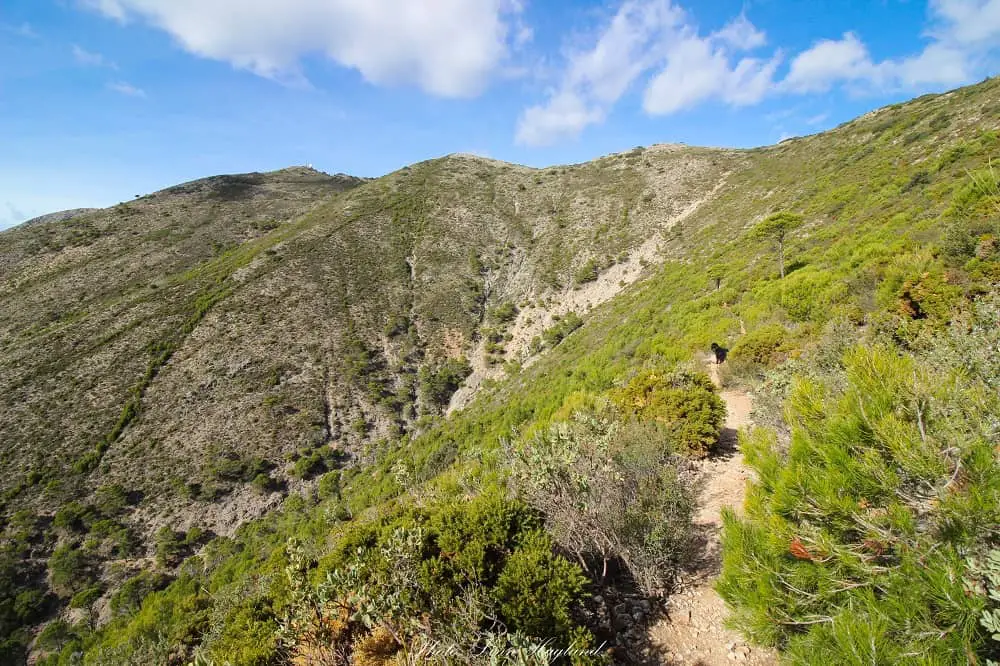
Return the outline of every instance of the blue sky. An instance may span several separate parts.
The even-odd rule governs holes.
[[[0,228],[55,209],[107,205],[190,179],[309,163],[325,171],[377,176],[413,162],[453,152],[469,152],[536,166],[584,161],[603,154],[660,142],[749,147],[826,129],[877,106],[981,80],[996,73],[1000,54],[1000,0],[825,0],[627,0],[619,2],[544,0],[5,0],[0,8]]]

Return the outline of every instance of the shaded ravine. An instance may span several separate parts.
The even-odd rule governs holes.
[[[721,563],[720,540],[722,508],[728,506],[741,513],[747,485],[752,473],[745,465],[738,441],[738,432],[751,424],[752,399],[745,391],[725,390],[719,392],[727,407],[727,416],[721,438],[719,450],[715,455],[699,463],[699,475],[703,482],[698,512],[694,520],[704,536],[704,546],[699,560],[680,590],[670,597],[667,608],[667,617],[650,628],[649,638],[663,664],[719,666],[735,663],[769,666],[778,663],[777,655],[771,650],[749,645],[741,635],[723,627],[729,611],[713,587],[719,573]],[[707,367],[713,383],[720,385],[717,366],[712,362]]]

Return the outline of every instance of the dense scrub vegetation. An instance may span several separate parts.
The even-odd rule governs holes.
[[[784,445],[768,430],[758,430],[744,443],[747,458],[760,477],[748,497],[746,519],[728,515],[724,536],[725,562],[719,590],[736,609],[735,623],[758,641],[783,647],[793,663],[964,663],[968,655],[998,656],[981,624],[987,596],[969,593],[971,560],[984,557],[1000,541],[1000,480],[996,444],[1000,428],[1000,396],[997,392],[1000,299],[977,304],[970,320],[959,320],[945,340],[931,340],[929,350],[911,355],[881,344],[853,348],[829,377],[796,381],[787,402],[791,439]]]
[[[727,518],[724,593],[742,630],[802,663],[956,663],[996,657],[991,549],[997,548],[998,327],[1000,180],[988,161],[1000,153],[996,123],[997,81],[888,109],[827,133],[718,159],[740,161],[721,191],[663,240],[664,263],[602,307],[565,315],[539,336],[532,361],[502,382],[486,384],[477,401],[445,420],[436,416],[471,369],[459,354],[428,354],[425,331],[463,331],[477,321],[499,332],[519,316],[506,294],[489,295],[497,256],[460,253],[472,272],[454,283],[439,321],[417,324],[415,300],[439,293],[406,288],[367,336],[343,333],[344,356],[328,366],[365,408],[344,407],[323,390],[306,399],[321,361],[284,358],[252,370],[265,389],[247,388],[264,429],[295,434],[288,459],[235,453],[228,445],[177,488],[209,508],[231,489],[250,484],[261,498],[283,498],[280,508],[224,537],[175,526],[140,544],[129,529],[143,496],[126,488],[77,495],[48,462],[4,490],[10,506],[35,492],[61,499],[59,513],[28,505],[5,525],[0,556],[0,621],[11,656],[33,641],[41,663],[308,663],[419,658],[430,643],[454,644],[458,650],[523,648],[526,661],[541,641],[596,647],[606,638],[586,621],[585,600],[605,586],[663,592],[686,561],[694,494],[680,460],[710,453],[724,412],[698,358],[714,340],[733,350],[722,380],[759,388],[762,429],[744,443],[759,476],[743,519]],[[343,251],[359,240],[351,230],[319,227],[316,217],[273,229],[275,235],[219,254],[193,278],[229,321],[242,321],[232,277],[286,260],[314,266],[315,255],[290,255],[286,244],[302,232]],[[408,259],[433,199],[459,178],[442,162],[366,189],[356,205],[387,206],[392,260],[371,269],[412,276]],[[639,150],[592,169],[543,171],[517,189],[522,202],[543,180],[608,189],[635,203],[643,193],[635,168],[656,172],[658,159]],[[325,314],[362,322],[374,315],[344,305],[373,286],[338,273],[339,294],[314,296]],[[574,272],[572,248],[551,243],[552,281],[588,285],[595,271]],[[613,252],[628,247],[630,208],[613,206],[608,223],[589,230],[596,239],[614,237]],[[254,331],[293,330],[276,304],[300,297],[280,290]],[[335,435],[358,445],[350,467],[330,444]],[[35,636],[26,627],[54,616],[59,604],[77,607]],[[555,229],[566,225],[566,205],[554,196],[549,208]],[[158,561],[148,572],[105,562]],[[136,442],[136,455],[153,455],[154,442]],[[114,462],[102,458],[95,474],[104,474]],[[111,612],[99,617],[102,596]]]

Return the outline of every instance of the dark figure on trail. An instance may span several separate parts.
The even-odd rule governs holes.
[[[717,344],[714,341],[711,345],[711,349],[714,355],[716,365],[725,362],[728,353],[728,349],[724,348]]]

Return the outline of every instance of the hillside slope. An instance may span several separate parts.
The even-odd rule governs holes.
[[[280,466],[299,449],[335,443],[344,448],[405,431],[423,414],[436,414],[449,397],[421,393],[419,376],[437,373],[446,359],[473,356],[492,307],[558,297],[574,285],[574,273],[593,259],[597,268],[612,265],[662,230],[666,222],[715,185],[734,154],[666,148],[581,166],[538,171],[460,156],[424,163],[335,195],[353,182],[295,171],[275,173],[262,187],[246,177],[221,177],[179,187],[68,222],[9,232],[3,236],[3,365],[5,485],[14,487],[31,472],[39,488],[56,477],[63,482],[42,492],[36,506],[51,507],[102,485],[119,482],[149,497],[142,508],[152,515],[167,505],[178,510],[177,486],[214,481],[203,472],[213,454],[232,453]],[[208,525],[222,532],[234,525],[232,515]]]
[[[501,439],[533,431],[622,382],[643,367],[682,364],[717,340],[729,346],[744,334],[781,326],[783,359],[806,351],[833,320],[873,323],[904,305],[930,319],[938,316],[935,286],[948,269],[933,250],[950,238],[948,211],[974,171],[1000,150],[1000,84],[991,82],[879,110],[832,131],[746,152],[656,145],[582,164],[538,170],[463,155],[431,160],[368,182],[302,170],[206,179],[62,222],[36,224],[0,233],[0,427],[6,540],[19,546],[7,568],[64,599],[94,590],[75,604],[107,620],[109,595],[159,550],[152,535],[166,525],[195,535],[185,547],[193,553],[215,533],[238,539],[232,567],[257,567],[277,554],[282,539],[308,532],[298,521],[313,521],[316,553],[329,549],[324,502],[268,517],[248,531],[237,527],[298,493],[316,503],[317,477],[347,464],[335,503],[351,516],[387,512],[394,497],[480,487],[495,475],[494,453]],[[787,238],[788,276],[779,280],[772,247],[745,232],[768,215],[785,209],[800,213],[804,224]],[[59,587],[49,558],[61,547],[85,554],[97,585]],[[944,278],[951,298],[972,297],[990,283],[991,257],[985,264]],[[145,630],[121,620],[111,643]],[[235,593],[246,579],[207,583]],[[125,498],[115,509],[101,509],[116,492]],[[228,624],[201,641],[209,650]]]

